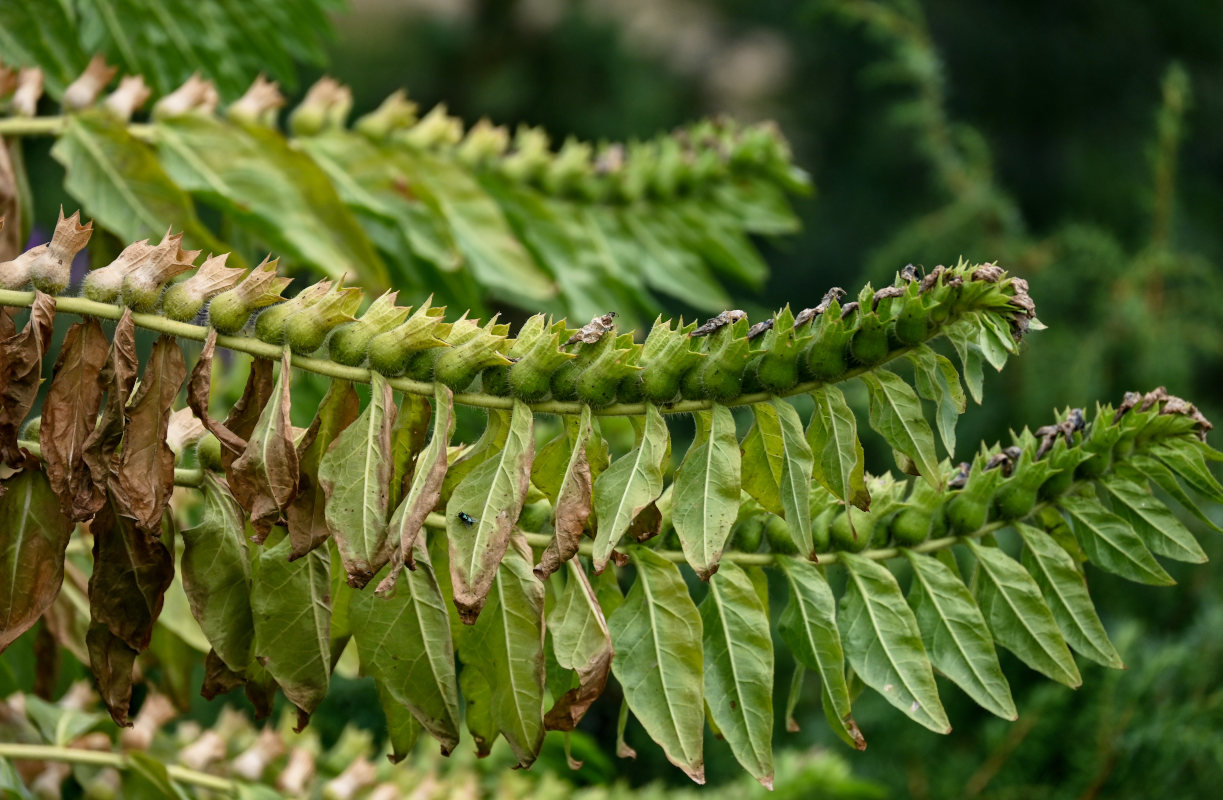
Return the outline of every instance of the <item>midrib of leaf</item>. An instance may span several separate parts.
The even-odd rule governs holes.
[[[109,179],[116,191],[127,200],[129,207],[135,210],[147,229],[155,231],[160,228],[160,224],[127,188],[121,177],[101,151],[96,148],[91,135],[87,136],[77,135],[72,140],[84,147],[94,159],[95,163],[99,168]]]
[[[18,556],[22,549],[26,540],[26,535],[30,528],[31,510],[33,492],[29,487],[25,487],[23,503],[17,525],[18,535],[11,549],[14,554],[12,574],[8,583],[9,587],[8,601],[5,607],[10,610],[7,622],[12,623],[11,611],[16,594],[19,560]]]
[[[103,18],[105,26],[119,50],[123,53],[123,57],[130,65],[136,65],[141,63],[137,57],[130,42],[127,37],[123,24],[119,21],[116,10],[111,5],[109,0],[95,0],[95,7]]]
[[[192,168],[210,185],[215,193],[221,196],[226,196],[232,193],[230,185],[218,174],[209,167],[206,162],[198,158],[189,146],[184,144],[182,139],[170,125],[159,125],[154,128],[157,140],[176,152],[185,162],[191,164]]]
[[[663,664],[663,658],[661,644],[658,634],[658,620],[655,613],[656,604],[649,579],[644,576],[644,572],[639,572],[638,580],[642,581],[643,591],[646,601],[645,605],[650,623],[650,635],[655,655],[655,664],[659,665]],[[660,685],[669,711],[674,708],[668,683],[664,678],[660,666],[657,672]],[[675,714],[669,712],[666,716],[676,743],[683,747],[684,740],[675,722]],[[680,753],[684,758],[688,757],[687,753]]]

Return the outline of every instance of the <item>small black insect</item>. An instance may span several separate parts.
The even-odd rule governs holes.
[[[471,527],[477,520],[465,512],[458,512],[457,516],[459,520],[463,523],[468,527]]]

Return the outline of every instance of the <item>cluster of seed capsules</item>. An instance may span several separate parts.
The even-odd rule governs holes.
[[[1121,461],[1176,437],[1196,437],[1203,442],[1212,425],[1194,405],[1168,393],[1161,387],[1145,394],[1128,392],[1120,406],[1098,408],[1093,422],[1088,425],[1082,409],[1069,409],[1059,414],[1057,423],[1023,431],[1006,447],[982,448],[972,462],[941,465],[945,487],[941,492],[922,480],[898,481],[887,475],[869,479],[871,506],[869,512],[848,507],[819,486],[813,487],[811,506],[815,550],[860,552],[869,548],[917,546],[933,538],[973,535],[987,525],[1026,519],[1042,503],[1050,504],[1036,524],[1056,528],[1065,524],[1051,507],[1079,482],[1102,478]],[[742,506],[730,543],[735,551],[757,552],[765,541],[770,551],[791,554],[796,552],[785,521],[749,501]]]

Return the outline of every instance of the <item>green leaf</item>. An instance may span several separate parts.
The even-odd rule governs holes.
[[[559,696],[545,717],[545,724],[548,730],[572,730],[605,688],[613,655],[612,643],[606,620],[582,566],[576,558],[568,562],[568,578],[561,596],[548,616],[548,628],[550,632],[556,661],[561,668],[576,672],[579,685]]]
[[[326,694],[330,678],[330,654],[331,581],[328,556],[319,548],[292,562],[288,560],[292,546],[283,530],[276,528],[252,561],[252,588],[250,600],[254,619],[254,654],[299,711],[298,730],[304,727],[310,715]]]
[[[811,394],[816,406],[806,433],[807,441],[814,456],[813,477],[838,498],[865,511],[869,509],[870,497],[864,478],[865,453],[858,438],[856,419],[838,386],[828,385],[817,388]]]
[[[973,400],[980,406],[983,396],[983,382],[982,353],[977,344],[978,336],[977,328],[971,320],[965,320],[946,327],[943,332],[952,343],[962,363],[964,381]]]
[[[77,708],[63,706],[45,701],[35,695],[30,694],[23,697],[25,715],[35,727],[44,743],[59,747],[68,747],[79,738],[105,719],[105,714],[89,713]]]
[[[1207,561],[1207,556],[1193,535],[1167,507],[1156,498],[1146,487],[1134,483],[1114,473],[1104,477],[1100,484],[1113,496],[1113,508],[1129,522],[1142,540],[1154,553],[1183,562],[1194,563],[1203,563]]]
[[[773,718],[773,654],[768,612],[748,575],[733,562],[726,562],[709,581],[709,591],[699,609],[703,634],[705,696],[712,718],[740,764],[767,788],[772,788],[773,778],[772,740]]]
[[[857,749],[864,749],[865,742],[852,718],[850,696],[845,676],[843,647],[836,621],[836,600],[822,572],[811,562],[781,555],[778,560],[790,586],[790,599],[779,619],[778,628],[782,639],[801,665],[818,673],[827,702],[831,704],[830,722],[835,720],[834,728],[840,736]]]
[[[487,605],[462,642],[463,660],[481,670],[492,691],[490,707],[492,721],[511,746],[520,767],[529,767],[537,758],[544,736],[543,709],[545,678],[544,635],[544,585],[533,575],[528,547],[521,539],[507,549],[489,592]]]
[[[447,607],[423,541],[418,538],[414,554],[416,569],[401,575],[393,593],[383,598],[368,590],[353,592],[349,607],[350,623],[364,673],[373,677],[385,693],[383,705],[389,719],[393,716],[387,705],[405,707],[441,744],[443,753],[450,753],[459,741],[459,715],[458,684]]]
[[[44,74],[48,91],[53,97],[60,98],[65,87],[83,71],[88,61],[88,52],[82,49],[78,40],[79,33],[67,2],[60,0],[41,4],[11,3],[0,4],[0,60],[10,66],[39,67]]]
[[[758,419],[773,416],[776,424],[761,426],[762,438],[770,460],[780,463],[779,489],[782,508],[795,545],[802,554],[814,554],[811,527],[810,500],[812,477],[814,468],[812,450],[805,439],[802,424],[797,412],[789,402],[773,397],[768,405],[758,404],[753,407]],[[766,434],[776,429],[776,437]]]
[[[669,431],[657,408],[647,403],[641,439],[635,448],[609,466],[594,482],[593,501],[598,523],[593,549],[593,561],[596,572],[602,572],[613,550],[638,513],[661,495],[663,488],[663,466],[669,443]]]
[[[370,402],[357,420],[339,434],[319,463],[318,479],[327,497],[325,512],[327,525],[337,544],[350,587],[363,588],[390,559],[387,524],[390,483],[393,469],[391,440],[396,414],[392,390],[386,379],[376,372],[371,372],[372,385]]]
[[[851,666],[864,683],[882,694],[885,699],[918,723],[937,733],[948,733],[951,727],[940,701],[930,662],[922,643],[920,631],[912,611],[906,603],[894,576],[887,569],[873,561],[850,553],[840,553],[839,557],[847,568],[849,578],[841,604],[844,649]]]
[[[0,636],[0,653],[34,624],[51,605],[59,593],[63,580],[65,551],[75,526],[63,513],[60,502],[40,469],[26,469],[0,482],[0,519],[4,520],[4,533],[0,541]]]
[[[976,557],[980,570],[974,583],[974,594],[997,643],[1008,649],[1033,669],[1072,688],[1077,688],[1082,682],[1078,669],[1048,606],[1044,602],[1037,584],[1024,568],[996,547],[984,546],[970,539],[964,540]]]
[[[938,409],[936,419],[941,439],[948,454],[954,459],[956,443],[956,424],[959,416],[966,411],[967,399],[960,381],[959,373],[949,359],[935,352],[928,346],[922,345],[908,354],[915,368],[915,385],[920,396],[936,403]]]
[[[985,709],[1004,719],[1016,720],[1017,713],[1008,683],[1000,667],[990,631],[970,592],[960,579],[944,564],[936,559],[904,548],[903,552],[913,567],[913,580],[908,598],[933,665]]]
[[[1183,440],[1175,442],[1166,441],[1151,449],[1151,453],[1176,473],[1190,486],[1196,491],[1214,502],[1223,504],[1223,488],[1211,473],[1204,457],[1196,441]]]
[[[621,685],[629,708],[670,760],[698,783],[704,783],[704,765],[702,752],[704,720],[702,649],[702,622],[677,566],[646,548],[634,547],[629,550],[638,575],[625,601],[607,618],[615,653],[611,670]]]
[[[254,625],[250,603],[251,573],[247,548],[245,515],[225,484],[211,470],[203,470],[203,507],[200,524],[181,533],[184,544],[180,567],[183,588],[188,598],[192,614],[220,659],[232,672],[241,673],[251,662]]]
[[[715,404],[709,412],[697,412],[708,419],[709,435],[704,441],[694,441],[674,478],[672,520],[687,559],[703,581],[717,570],[722,552],[738,514],[740,495],[740,454],[733,415],[728,407]]]
[[[386,717],[387,740],[391,750],[387,757],[393,764],[397,764],[410,754],[418,739],[422,726],[405,705],[395,701],[384,683],[375,681],[380,705]]]
[[[771,423],[776,424],[776,416],[765,416],[755,420],[744,437],[740,445],[741,457],[741,489],[757,501],[766,510],[780,516],[783,512],[781,503],[780,484],[780,462],[770,458],[766,451],[762,426]]]
[[[941,489],[940,475],[934,449],[933,435],[923,413],[921,403],[911,387],[894,373],[882,369],[859,376],[867,387],[870,400],[870,425],[896,450],[912,460],[920,473],[934,489]]]
[[[330,179],[309,156],[292,147],[281,133],[273,129],[241,125],[210,116],[191,114],[155,122],[152,130],[163,166],[179,187],[223,209],[230,217],[277,250],[333,278],[352,276],[366,289],[376,292],[390,285],[386,268],[355,218],[340,199]]]
[[[1124,665],[1097,614],[1089,594],[1086,582],[1074,560],[1052,537],[1037,528],[1019,523],[1015,525],[1026,545],[1021,557],[1021,564],[1034,578],[1046,600],[1053,615],[1069,646],[1082,655],[1104,666],[1121,669]]]
[[[477,757],[487,756],[500,733],[492,715],[493,691],[482,670],[474,663],[466,661],[462,649],[459,656],[464,659],[464,664],[460,677],[460,687],[465,705],[464,721],[475,743]]]
[[[33,800],[34,796],[27,790],[21,776],[13,765],[8,759],[0,757],[0,792],[5,800]]]
[[[1209,528],[1223,534],[1223,529],[1208,516],[1204,512],[1189,496],[1170,469],[1162,462],[1150,456],[1135,453],[1125,462],[1114,465],[1114,469],[1119,473],[1127,475],[1139,484],[1150,479],[1181,506]]]
[[[529,485],[530,468],[534,450],[532,412],[529,406],[515,399],[505,444],[501,451],[474,468],[456,488],[447,506],[447,536],[450,554],[450,572],[454,589],[454,602],[464,622],[472,625],[483,606],[510,540],[510,534],[520,514]],[[470,524],[460,517],[460,513],[469,515],[475,521]]]
[[[427,517],[437,505],[448,467],[447,450],[455,425],[453,411],[453,392],[439,381],[434,386],[434,409],[432,435],[428,445],[416,458],[411,485],[391,516],[388,526],[388,538],[391,549],[391,565],[396,567],[406,562],[411,565],[414,542],[422,530]],[[398,576],[398,569],[393,569],[389,576],[390,584],[385,587],[381,583],[377,589],[381,592],[390,590]]]
[[[51,153],[66,169],[65,189],[99,225],[114,233],[121,241],[129,242],[163,234],[169,229],[183,230],[183,246],[224,253],[232,249],[215,239],[196,217],[191,200],[170,178],[147,145],[131,136],[123,122],[102,111],[87,111],[70,116]],[[244,266],[237,254],[230,254],[229,267]]]
[[[1076,539],[1090,560],[1100,568],[1136,582],[1158,585],[1174,585],[1174,581],[1159,564],[1138,535],[1127,521],[1104,508],[1097,499],[1066,494],[1058,499],[1058,505],[1068,515]]]
[[[648,265],[643,271],[644,280],[650,288],[702,309],[719,309],[732,307],[733,303],[725,291],[711,275],[700,257],[686,248],[679,238],[684,231],[681,226],[668,224],[657,217],[641,215],[635,210],[623,207],[616,209],[623,228],[640,251],[639,263]]]

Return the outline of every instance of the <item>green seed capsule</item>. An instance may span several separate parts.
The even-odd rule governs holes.
[[[265,343],[279,345],[285,342],[285,327],[289,318],[297,311],[296,305],[286,302],[268,308],[262,311],[256,319],[255,328],[255,334],[257,338]]]
[[[619,403],[639,403],[645,401],[644,379],[641,371],[624,375],[619,384],[616,397]],[[670,396],[674,398],[674,393]]]
[[[794,555],[798,554],[798,550],[792,538],[788,523],[780,517],[769,514],[764,525],[764,535],[769,547],[769,551],[777,554]]]
[[[985,525],[988,519],[990,505],[989,502],[961,493],[950,500],[946,505],[948,526],[951,532],[956,535],[967,535],[975,532]]]
[[[248,305],[240,293],[236,290],[230,290],[214,297],[208,307],[209,324],[222,334],[235,335],[241,331],[249,319],[253,309]]]
[[[1038,492],[1040,498],[1046,500],[1052,500],[1066,493],[1075,480],[1075,470],[1065,469],[1051,476],[1042,484]]]
[[[409,360],[405,371],[407,376],[414,380],[429,382],[434,379],[434,367],[442,355],[448,348],[440,347],[435,347],[413,353]]]
[[[788,358],[771,353],[767,353],[761,356],[754,372],[755,378],[762,390],[780,394],[789,390],[797,384],[799,379],[797,356]],[[746,375],[752,375],[753,371],[749,368]]]
[[[1093,453],[1091,457],[1079,464],[1075,472],[1075,478],[1090,480],[1102,477],[1108,470],[1112,462],[1111,451],[1103,451],[1101,452]]]
[[[930,331],[930,319],[920,296],[910,296],[905,298],[904,303],[891,328],[892,335],[898,344],[907,346],[919,344],[928,338]]]
[[[323,344],[331,328],[309,311],[292,315],[284,325],[285,338],[292,351],[299,355],[308,355],[319,349]]]
[[[514,396],[526,402],[534,402],[542,400],[549,395],[551,374],[548,370],[546,364],[542,364],[539,360],[524,360],[508,367],[507,376],[509,390]]]
[[[754,553],[758,551],[762,542],[765,528],[765,518],[761,515],[755,514],[737,522],[732,530],[729,541],[732,549],[747,553]],[[785,536],[789,537],[788,530]]]
[[[701,377],[703,370],[703,363],[698,363],[682,374],[679,383],[681,397],[686,400],[698,400],[709,399]]]
[[[995,494],[993,500],[994,511],[997,518],[1006,521],[1020,519],[1030,514],[1037,502],[1037,487],[1030,486],[1011,478],[1002,484]]]
[[[857,363],[868,366],[872,366],[881,363],[886,359],[890,352],[887,333],[880,319],[877,314],[866,312],[860,309],[858,329],[854,333],[850,343],[850,354]]]
[[[829,527],[830,545],[833,550],[853,552],[861,552],[872,545],[876,523],[875,516],[850,506],[835,517]]]
[[[680,376],[671,371],[665,371],[661,369],[654,369],[652,364],[646,366],[640,376],[641,386],[641,393],[646,400],[659,405],[673,401],[680,392]]]
[[[889,528],[891,540],[896,546],[909,547],[922,543],[930,537],[932,525],[932,514],[924,509],[910,506],[901,509],[892,518]]]
[[[551,391],[555,399],[566,401],[576,400],[576,388],[577,380],[585,365],[576,359],[560,366],[553,374],[551,378]]]
[[[223,470],[221,454],[221,444],[215,435],[208,433],[196,443],[196,458],[202,468],[217,471]]]
[[[510,365],[497,365],[485,368],[481,373],[482,393],[498,396],[509,396],[511,392],[509,377]]]

